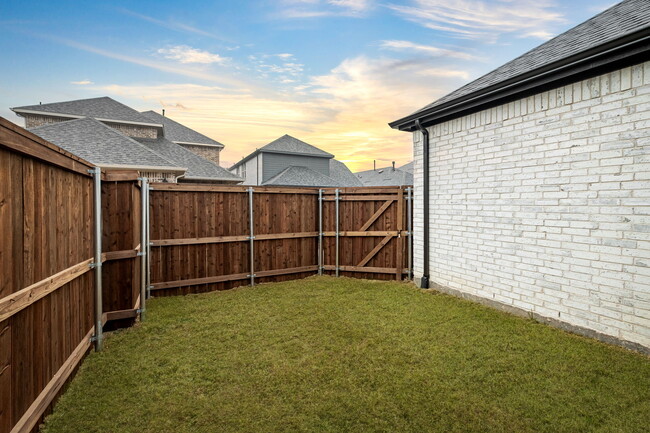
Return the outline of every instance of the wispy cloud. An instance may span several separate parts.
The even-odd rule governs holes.
[[[566,22],[563,15],[557,11],[555,3],[549,0],[497,0],[488,3],[482,0],[412,0],[411,5],[403,5],[391,4],[387,6],[405,18],[431,29],[445,32],[455,37],[467,39],[483,39],[489,42],[495,42],[500,34],[507,33],[515,33],[520,35],[547,39],[551,33],[550,29],[555,25]]]
[[[222,64],[228,61],[229,59],[218,54],[198,49],[185,45],[179,45],[166,48],[157,49],[157,53],[168,59],[175,60],[184,64],[193,63],[208,64],[217,63]]]
[[[282,19],[301,19],[334,16],[361,17],[372,8],[374,4],[374,0],[283,0],[279,2],[279,11],[272,17]]]
[[[94,84],[93,82],[87,79],[83,80],[77,81],[75,81],[70,82],[70,84],[77,85],[82,85],[80,86],[86,85],[90,85]]]
[[[220,39],[223,40],[224,38],[218,35],[198,28],[188,24],[173,20],[164,20],[123,8],[116,9],[121,13],[130,16],[176,31],[195,34],[216,39]]]
[[[189,77],[230,86],[241,89],[251,89],[253,86],[248,82],[234,78],[228,74],[216,73],[196,68],[152,60],[142,57],[132,56],[85,44],[72,40],[56,36],[25,32],[25,34],[53,41],[57,43],[105,57],[165,72],[176,75]]]
[[[257,148],[284,134],[288,133],[327,150],[346,162],[354,170],[372,167],[372,159],[386,156],[386,149],[390,149],[390,159],[402,164],[411,160],[411,139],[409,135],[389,129],[387,123],[415,110],[452,90],[470,77],[467,72],[457,68],[443,68],[431,64],[431,59],[411,59],[403,60],[360,56],[347,59],[325,74],[297,79],[285,78],[287,86],[292,86],[292,92],[269,89],[254,93],[206,85],[186,84],[144,85],[115,85],[96,87],[98,91],[114,96],[144,110],[157,107],[165,108],[168,116],[226,144],[222,159],[235,161]]]
[[[407,51],[416,52],[436,57],[448,57],[466,60],[476,60],[478,57],[465,52],[441,48],[433,46],[418,44],[409,41],[401,40],[385,40],[380,43],[381,48],[397,51]]]

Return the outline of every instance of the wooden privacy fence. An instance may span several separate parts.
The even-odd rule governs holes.
[[[148,291],[157,296],[221,290],[236,286],[307,277],[316,273],[380,279],[399,279],[410,277],[412,244],[410,240],[411,188],[345,188],[339,189],[240,187],[234,186],[155,184],[151,186],[134,171],[100,171],[86,162],[0,117],[0,433],[33,432],[92,345],[100,350],[103,330],[113,326],[130,326],[139,315],[142,320]]]
[[[155,295],[173,295],[226,289],[247,284],[301,278],[318,273],[377,279],[402,279],[410,274],[410,217],[411,189],[399,187],[332,189],[191,185],[164,184],[151,184],[151,289]]]
[[[28,432],[34,430],[92,344],[93,336],[99,344],[102,327],[110,320],[134,320],[139,307],[140,231],[140,188],[135,173],[106,173],[102,174],[101,213],[94,209],[94,190],[100,185],[92,165],[0,117],[0,432]],[[102,234],[95,230],[95,216],[103,215]],[[99,277],[103,283],[103,296],[96,298]],[[101,239],[102,250],[94,251],[95,236]]]

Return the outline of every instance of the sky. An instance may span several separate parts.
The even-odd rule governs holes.
[[[412,160],[412,135],[390,129],[388,123],[409,114],[611,6],[612,0],[383,0],[372,0],[130,1],[55,1],[4,0],[0,1],[0,115],[23,126],[24,122],[9,107],[105,96],[109,96],[140,111],[166,109],[166,115],[224,144],[220,165],[227,166],[286,133],[332,153],[354,171],[371,169],[375,159],[378,166],[402,165]]]

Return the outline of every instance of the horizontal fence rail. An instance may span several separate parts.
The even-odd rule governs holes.
[[[408,243],[403,241],[408,234],[406,188],[396,187],[364,188],[338,188],[339,201],[336,200],[337,189],[257,187],[163,184],[152,184],[151,199],[151,289],[156,296],[220,290],[247,284],[301,278],[317,273],[336,274],[337,242],[338,237],[338,274],[357,278],[400,279],[408,276]],[[339,209],[339,223],[337,228],[336,217],[337,204]]]

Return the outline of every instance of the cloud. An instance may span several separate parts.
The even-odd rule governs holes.
[[[385,40],[381,42],[381,48],[397,51],[409,51],[421,53],[431,56],[440,57],[449,57],[467,60],[475,60],[479,57],[460,51],[457,51],[425,45],[417,44],[409,41],[401,40]]]
[[[172,20],[163,20],[159,19],[123,8],[116,9],[121,13],[127,15],[173,30],[181,32],[190,33],[211,38],[224,40],[225,39],[215,34],[195,27],[191,25]]]
[[[132,56],[81,43],[77,41],[50,35],[27,32],[24,33],[32,36],[47,39],[63,45],[109,58],[150,68],[171,74],[189,77],[211,82],[243,89],[251,90],[254,86],[249,82],[234,78],[227,74],[210,72],[186,66],[182,66],[163,63],[145,58]]]
[[[374,0],[283,0],[280,2],[280,10],[272,17],[280,19],[300,19],[315,18],[333,16],[362,17],[374,6]]]
[[[518,33],[523,36],[546,39],[550,33],[549,27],[566,22],[563,15],[554,9],[555,4],[549,0],[496,0],[489,3],[482,0],[413,0],[409,6],[392,4],[387,6],[400,15],[409,20],[431,29],[441,31],[461,39],[483,39],[489,42],[495,42],[500,34],[507,33]]]
[[[215,86],[182,83],[159,85],[118,85],[102,86],[97,89],[141,110],[165,108],[168,116],[217,140],[226,144],[222,157],[226,160],[235,161],[276,138],[287,133],[329,151],[348,164],[353,171],[371,168],[373,159],[386,158],[403,165],[411,159],[411,138],[409,134],[392,130],[387,123],[414,111],[452,90],[468,79],[468,72],[455,68],[445,69],[431,64],[430,59],[411,59],[371,58],[360,56],[347,59],[325,74],[303,78],[306,84],[296,83],[291,93],[268,89],[254,93]]]
[[[325,74],[304,78],[304,84],[296,82],[291,93],[268,89],[254,93],[215,86],[182,83],[158,85],[115,85],[101,86],[97,89],[139,109],[166,108],[166,115],[225,144],[222,160],[235,161],[283,134],[290,134],[333,153],[353,170],[372,169],[372,159],[386,158],[401,165],[412,160],[412,146],[410,134],[390,129],[387,123],[414,111],[453,90],[469,78],[468,72],[455,68],[443,68],[431,64],[430,59],[410,59],[372,58],[360,56],[347,59]]]
[[[77,85],[89,85],[94,84],[93,82],[87,79],[86,80],[74,81],[70,82],[70,84]]]
[[[208,64],[217,63],[222,64],[228,61],[229,59],[218,54],[190,47],[186,45],[180,45],[167,48],[157,49],[157,53],[168,59],[175,60],[184,64],[193,63]]]

